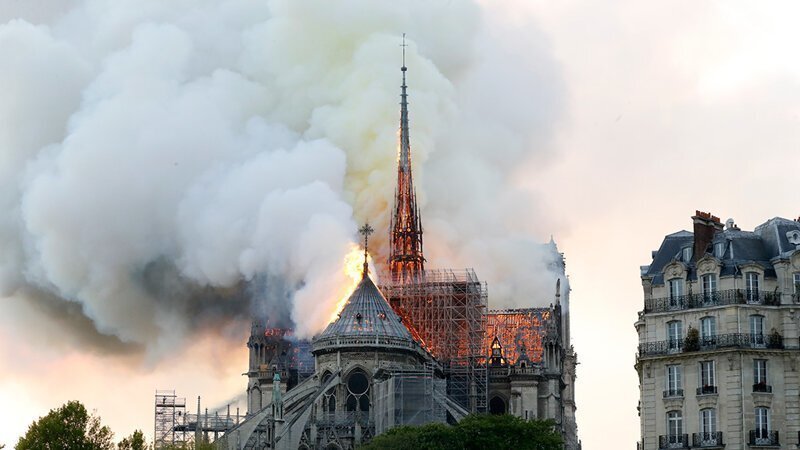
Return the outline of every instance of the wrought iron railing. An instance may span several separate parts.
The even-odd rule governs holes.
[[[755,430],[749,430],[749,446],[780,446],[779,437],[778,431],[771,431],[764,429],[759,429]]]
[[[678,434],[676,435],[663,435],[659,436],[659,449],[680,449],[689,448],[688,434]]]
[[[772,386],[765,383],[755,383],[757,384],[753,384],[753,392],[760,393],[772,393]]]
[[[782,336],[775,334],[768,335],[760,334],[738,333],[732,333],[728,334],[722,334],[707,338],[700,339],[697,347],[692,346],[686,347],[682,340],[670,340],[641,343],[638,348],[640,357],[647,356],[655,356],[694,351],[706,351],[724,348],[757,348],[780,349],[784,348],[783,340]]]
[[[684,395],[684,390],[682,389],[669,389],[663,391],[663,396],[664,398],[675,397],[683,397]]]
[[[705,395],[716,394],[718,393],[717,386],[710,386],[706,386],[698,387],[696,390],[696,395]]]
[[[692,448],[709,448],[722,447],[724,446],[723,439],[723,432],[703,432],[701,433],[693,433],[692,438]]]
[[[724,305],[741,304],[767,305],[776,306],[781,305],[781,294],[777,292],[767,292],[758,290],[736,289],[703,293],[697,293],[661,298],[653,298],[645,301],[644,313],[648,313],[674,311]]]

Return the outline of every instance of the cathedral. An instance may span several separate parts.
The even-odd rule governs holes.
[[[553,241],[543,246],[555,275],[553,292],[531,293],[531,297],[550,298],[550,307],[503,310],[489,310],[486,283],[479,280],[474,271],[432,270],[425,268],[422,222],[412,178],[405,63],[402,70],[401,103],[397,184],[389,237],[390,251],[386,285],[376,285],[367,273],[367,247],[372,228],[366,225],[359,230],[364,237],[364,263],[362,277],[335,320],[309,342],[294,338],[289,328],[270,328],[262,321],[254,321],[247,345],[250,353],[247,375],[247,418],[214,442],[219,449],[352,449],[394,426],[433,423],[453,423],[472,413],[512,414],[525,419],[552,419],[563,436],[566,450],[580,449],[575,418],[576,355],[569,341],[569,295],[563,258]]]

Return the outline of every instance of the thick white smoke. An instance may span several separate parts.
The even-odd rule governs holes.
[[[535,43],[520,44],[515,32],[492,32],[499,26],[472,2],[407,2],[279,0],[118,0],[85,0],[47,15],[27,15],[0,26],[0,168],[0,294],[47,305],[46,310],[80,310],[78,324],[92,323],[98,335],[160,353],[199,327],[240,321],[273,307],[288,309],[300,335],[310,335],[324,326],[337,299],[330,294],[344,283],[343,258],[355,240],[357,224],[367,220],[377,225],[375,255],[382,254],[394,186],[400,71],[400,34],[407,32],[413,151],[418,193],[422,202],[429,267],[474,266],[491,284],[494,305],[509,306],[551,301],[550,279],[536,276],[547,264],[534,240],[541,239],[534,198],[514,188],[514,168],[547,146],[547,125],[558,112],[558,76],[545,48]]]

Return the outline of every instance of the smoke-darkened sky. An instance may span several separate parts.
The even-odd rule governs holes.
[[[30,421],[69,399],[81,399],[121,436],[139,427],[152,434],[152,393],[157,388],[175,388],[187,396],[203,395],[210,407],[243,392],[244,342],[250,316],[280,312],[294,320],[300,333],[312,334],[325,324],[345,279],[341,266],[363,220],[376,225],[374,258],[380,262],[392,195],[398,119],[400,35],[407,32],[412,144],[417,189],[423,212],[429,267],[472,267],[489,282],[490,304],[496,307],[549,303],[552,280],[537,244],[553,236],[566,256],[572,289],[573,339],[578,355],[578,430],[587,448],[603,448],[609,429],[617,430],[616,443],[637,440],[634,319],[641,304],[638,270],[665,234],[687,227],[694,209],[708,210],[749,230],[772,216],[796,217],[798,194],[791,172],[800,141],[796,8],[791,2],[752,10],[745,2],[564,2],[414,1],[406,2],[279,0],[175,1],[143,0],[105,1],[7,0],[0,9],[0,207],[0,302],[0,405],[18,405],[1,411],[0,443],[13,444]],[[623,405],[617,415],[606,415],[607,404]]]

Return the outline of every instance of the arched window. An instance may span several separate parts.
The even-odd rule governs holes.
[[[748,303],[755,303],[759,302],[759,274],[756,272],[745,272],[746,298]]]
[[[701,280],[702,280],[703,299],[704,303],[709,304],[715,304],[717,295],[717,278],[716,274],[707,274],[702,276]]]
[[[670,307],[679,308],[683,306],[683,292],[684,280],[680,278],[675,278],[668,280]]]
[[[370,401],[369,396],[370,384],[368,376],[362,370],[355,370],[348,376],[346,384],[347,390],[347,395],[345,405],[345,409],[348,411],[354,411],[358,410],[363,411],[369,411],[369,405]]]
[[[678,351],[682,348],[683,344],[682,325],[682,321],[671,321],[667,323],[667,333],[668,347],[670,351]]]
[[[707,408],[700,411],[700,429],[703,434],[712,434],[716,433],[716,410],[713,408]],[[709,440],[709,437],[704,438]]]
[[[667,427],[669,448],[677,447],[677,445],[684,445],[688,444],[684,434],[683,433],[682,412],[678,410],[674,410],[667,413]]]
[[[699,438],[700,442],[695,441],[694,445],[697,447],[698,443],[700,448],[707,447],[718,447],[722,445],[722,438],[721,433],[717,434],[716,415],[716,410],[713,408],[700,409],[700,431]]]
[[[502,397],[496,395],[491,398],[489,405],[489,410],[490,414],[501,415],[507,413],[506,407],[506,403]]]
[[[701,346],[705,347],[712,346],[716,344],[716,326],[714,317],[709,316],[701,318],[700,323]]]

